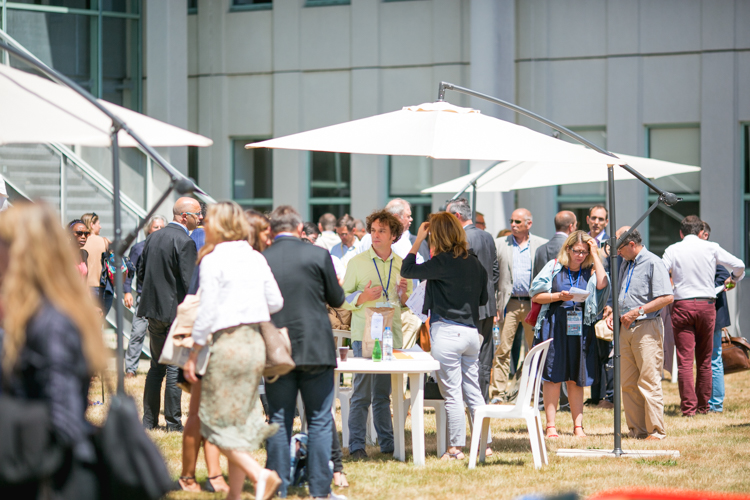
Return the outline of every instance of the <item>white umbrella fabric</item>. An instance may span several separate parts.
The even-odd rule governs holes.
[[[458,107],[445,102],[434,102],[417,106],[405,107],[401,110],[256,143],[247,144],[246,148],[270,148],[353,153],[361,154],[423,156],[438,159],[542,161],[549,162],[553,161],[592,164],[618,164],[623,163],[614,158],[545,135],[519,125],[481,114],[478,110]]]
[[[476,181],[477,192],[506,192],[522,189],[571,184],[607,181],[607,171],[605,164],[597,165],[602,168],[593,168],[589,163],[585,165],[555,162],[507,161],[497,164]],[[699,167],[654,159],[614,153],[622,162],[626,163],[648,178],[655,179],[673,175],[700,171]],[[423,190],[422,193],[455,193],[461,190],[477,176],[479,172],[474,172]],[[615,180],[633,180],[636,178],[623,169],[614,169]],[[493,162],[479,162],[480,170],[490,166]],[[572,145],[576,148],[585,149],[581,146]],[[474,189],[470,187],[466,192],[470,192]]]
[[[112,120],[73,90],[48,80],[5,65],[0,64],[0,145],[12,143],[46,143],[51,142],[89,146],[110,147],[110,131]],[[99,99],[101,104],[115,114],[152,147],[187,146],[210,146],[213,140]],[[135,147],[139,144],[123,130],[118,133],[119,146]]]

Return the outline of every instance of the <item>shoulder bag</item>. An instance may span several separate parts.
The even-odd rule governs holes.
[[[743,371],[750,370],[750,343],[742,337],[734,337],[730,336],[728,331],[725,327],[722,331],[722,360],[724,367],[724,375]]]
[[[291,342],[289,337],[287,328],[278,328],[270,321],[258,323],[260,331],[266,346],[266,365],[263,374],[267,383],[273,383],[281,376],[285,375],[293,370],[296,366],[292,356]]]
[[[531,304],[531,308],[529,312],[523,321],[527,324],[533,327],[536,327],[538,316],[540,312],[542,304],[537,303],[532,301]],[[555,266],[557,262],[557,259],[555,259]]]

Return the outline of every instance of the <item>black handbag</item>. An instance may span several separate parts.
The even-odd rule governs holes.
[[[51,476],[61,468],[67,448],[57,442],[52,430],[50,408],[46,402],[22,399],[0,394],[0,485],[13,485],[33,481],[40,481]]]
[[[101,481],[104,486],[103,498],[114,499],[126,499],[135,498],[156,500],[175,488],[175,483],[171,480],[164,460],[155,444],[151,441],[141,424],[134,400],[127,395],[113,395],[111,399],[108,417],[104,425],[94,438],[99,460],[106,477]]]

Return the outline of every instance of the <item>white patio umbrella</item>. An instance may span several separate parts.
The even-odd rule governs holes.
[[[481,114],[478,110],[454,106],[446,102],[436,102],[406,107],[401,110],[256,143],[247,144],[246,148],[270,148],[386,155],[424,156],[439,159],[543,161],[568,162],[582,164],[618,164],[623,163],[614,158],[548,136],[519,125]]]
[[[589,165],[555,162],[507,161],[496,164],[476,181],[477,192],[506,192],[522,189],[570,184],[607,181],[607,171],[605,164],[600,164],[600,168],[593,168]],[[635,156],[613,153],[647,178],[656,179],[671,175],[701,171],[700,167]],[[474,172],[423,190],[422,193],[455,193],[465,188],[479,173]],[[615,180],[632,180],[636,179],[628,172],[619,168],[614,170]],[[494,162],[478,162],[482,170]],[[472,192],[473,188],[469,187],[466,192]],[[583,149],[582,146],[572,145],[576,148]]]
[[[112,120],[73,90],[48,80],[8,66],[0,64],[0,145],[12,143],[44,143],[53,142],[91,146],[107,147],[111,144],[110,131]],[[123,121],[152,147],[183,146],[210,146],[213,140],[102,100],[98,101]],[[122,129],[118,135],[119,146],[134,147],[139,144]]]

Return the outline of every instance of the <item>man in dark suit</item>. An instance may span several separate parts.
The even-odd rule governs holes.
[[[147,318],[152,358],[144,389],[144,409],[143,424],[146,429],[156,428],[158,424],[162,380],[166,377],[164,413],[168,431],[182,431],[181,412],[181,389],[176,386],[178,371],[176,366],[158,364],[159,359],[171,325],[175,318],[178,304],[182,302],[188,291],[197,259],[196,245],[189,235],[189,231],[194,230],[202,218],[200,203],[195,199],[184,197],[178,199],[173,208],[173,220],[163,229],[148,235],[137,269],[138,279],[143,281],[137,316]]]
[[[270,214],[270,224],[274,242],[264,253],[284,298],[284,308],[272,316],[272,320],[278,328],[288,327],[296,369],[265,387],[271,422],[280,425],[279,431],[267,441],[268,456],[266,468],[277,471],[283,482],[278,493],[285,498],[289,481],[290,459],[289,448],[298,390],[301,394],[308,424],[307,467],[310,497],[329,497],[332,475],[328,465],[331,455],[333,424],[331,411],[334,393],[334,369],[337,365],[335,342],[325,306],[340,307],[345,299],[344,292],[338,282],[330,254],[325,249],[300,241],[303,225],[299,213],[291,206],[279,206]]]
[[[570,211],[561,211],[555,215],[554,222],[556,233],[549,241],[537,249],[535,256],[533,274],[535,278],[538,274],[549,261],[555,259],[567,238],[571,233],[577,229],[577,222],[575,214]]]
[[[465,197],[450,201],[445,210],[455,215],[464,228],[470,250],[476,254],[488,275],[487,286],[488,296],[493,298],[499,276],[499,266],[497,258],[496,246],[494,240],[490,234],[478,228],[473,224],[471,207]],[[479,356],[479,383],[485,402],[489,403],[489,392],[490,376],[495,348],[492,335],[493,321],[497,313],[496,300],[488,300],[486,305],[479,307],[479,322],[478,329],[483,338]]]

